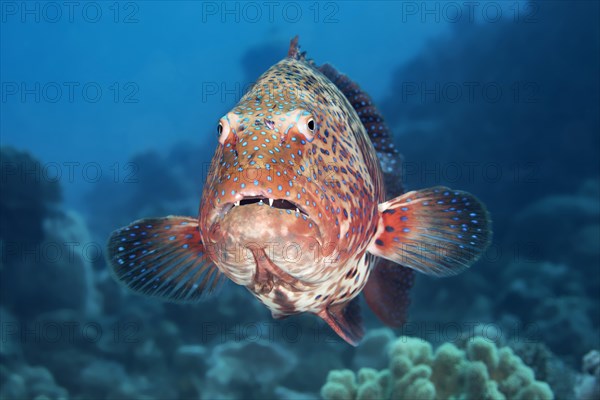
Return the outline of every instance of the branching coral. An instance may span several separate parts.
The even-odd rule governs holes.
[[[430,343],[415,338],[400,337],[391,345],[389,353],[389,368],[381,371],[365,368],[361,369],[357,374],[349,370],[330,371],[326,383],[321,390],[321,395],[325,400],[412,399],[426,400],[443,399],[455,399],[474,400],[489,399],[542,400],[554,398],[552,391],[546,383],[535,380],[534,374],[511,349],[506,347],[498,349],[494,344],[480,337],[476,337],[468,343],[464,351],[449,343],[445,343],[434,352]]]

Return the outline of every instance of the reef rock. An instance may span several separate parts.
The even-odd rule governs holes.
[[[575,390],[576,400],[595,400],[600,399],[600,352],[594,349],[584,356],[583,361],[583,373],[579,378]]]
[[[273,392],[282,378],[286,376],[294,367],[298,363],[295,355],[278,344],[261,340],[254,342],[229,342],[215,346],[210,357],[212,366],[205,375],[207,388],[203,393],[206,398],[229,398],[234,399],[257,398],[273,398]]]

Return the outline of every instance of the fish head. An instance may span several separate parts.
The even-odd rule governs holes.
[[[300,74],[285,74],[292,63],[281,62],[266,73],[242,99],[238,105],[220,119],[217,127],[218,145],[204,190],[200,210],[200,228],[204,243],[210,247],[213,259],[226,275],[236,283],[248,286],[266,271],[277,278],[307,284],[315,284],[326,278],[340,231],[332,204],[334,200],[324,192],[323,165],[319,160],[323,145],[317,147],[314,143],[327,121],[336,118],[328,113],[327,107],[319,106],[312,91],[305,91],[293,77]]]

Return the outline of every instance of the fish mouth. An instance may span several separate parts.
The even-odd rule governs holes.
[[[309,217],[309,214],[299,205],[289,200],[283,199],[271,198],[263,196],[245,196],[240,199],[232,203],[228,203],[223,206],[223,216],[224,216],[236,207],[241,207],[249,205],[256,204],[278,209],[294,211],[295,213]]]
[[[254,287],[255,292],[266,293],[280,284],[293,291],[322,281],[318,274],[318,268],[313,271],[307,266],[322,265],[326,257],[330,256],[335,247],[324,244],[323,227],[311,218],[315,211],[299,204],[288,198],[274,197],[258,188],[257,192],[236,193],[221,203],[221,207],[213,209],[211,216],[213,223],[207,223],[208,228],[204,232],[207,243],[213,244],[216,252],[214,258],[233,281],[241,285]],[[247,254],[254,255],[248,259]]]

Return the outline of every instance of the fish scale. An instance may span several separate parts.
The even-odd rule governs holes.
[[[300,53],[296,37],[292,42],[287,57],[265,72],[234,107],[218,123],[216,149],[203,191],[198,219],[172,216],[142,220],[112,232],[108,246],[111,265],[117,279],[137,292],[173,301],[198,301],[214,294],[226,279],[246,288],[270,309],[275,319],[302,312],[315,314],[325,320],[338,335],[355,346],[364,334],[359,315],[357,297],[362,291],[369,306],[382,321],[391,326],[399,326],[405,321],[414,271],[436,276],[445,276],[459,273],[474,264],[491,240],[490,219],[485,207],[471,194],[438,187],[403,193],[399,173],[400,155],[393,145],[391,132],[369,96],[355,83],[328,64],[320,67]]]

